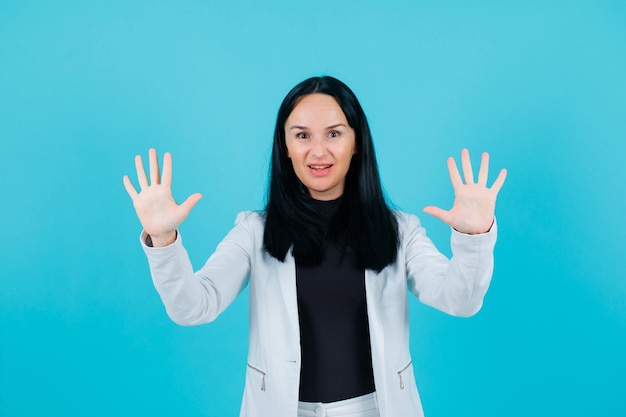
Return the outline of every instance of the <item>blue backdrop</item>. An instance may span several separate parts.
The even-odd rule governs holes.
[[[238,210],[262,208],[273,126],[278,105],[291,86],[312,75],[331,74],[343,80],[357,93],[371,122],[383,181],[391,200],[400,208],[419,215],[439,249],[449,254],[449,228],[420,212],[425,205],[451,206],[453,196],[444,160],[468,146],[476,164],[481,150],[492,153],[492,179],[502,166],[510,171],[496,208],[500,229],[493,283],[482,311],[472,319],[453,318],[412,301],[412,351],[417,379],[427,416],[626,416],[626,284],[625,249],[626,174],[626,3],[621,0],[557,1],[267,1],[4,1],[0,2],[0,374],[0,416],[233,416],[238,413],[244,378],[247,343],[247,299],[244,293],[215,324],[183,329],[170,322],[153,288],[138,239],[140,227],[121,181],[123,174],[134,174],[133,157],[153,146],[174,155],[174,194],[180,200],[196,190],[205,196],[181,228],[193,263],[199,268],[232,224]]]

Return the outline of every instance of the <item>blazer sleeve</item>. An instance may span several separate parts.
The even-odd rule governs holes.
[[[149,247],[145,244],[145,231],[141,237],[141,243],[147,257],[154,285],[164,304],[168,315],[175,323],[186,326],[207,323],[213,321],[225,310],[247,285],[250,269],[250,252],[252,245],[252,232],[250,222],[251,213],[238,213],[234,227],[218,245],[215,251],[200,270],[194,273],[192,265],[182,243],[180,232],[175,242],[169,246],[157,248]]]
[[[494,262],[493,253],[497,235],[497,225],[495,221],[488,233],[473,235],[464,234],[452,229],[451,244],[453,258],[449,259],[438,251],[426,234],[417,217],[412,215],[406,215],[406,228],[403,240],[405,247],[405,257],[408,289],[423,303],[455,316],[468,317],[477,313],[481,307],[492,277]]]

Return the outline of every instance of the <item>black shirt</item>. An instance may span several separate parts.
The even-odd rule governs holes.
[[[370,393],[375,390],[371,358],[371,351],[365,292],[365,274],[363,269],[357,269],[353,252],[342,250],[334,243],[327,239],[324,258],[321,264],[312,267],[296,264],[296,274],[300,329],[302,363],[301,367],[299,400],[310,402],[331,402],[352,398]],[[330,201],[316,201],[320,214],[328,225],[332,216],[341,203],[341,199]]]

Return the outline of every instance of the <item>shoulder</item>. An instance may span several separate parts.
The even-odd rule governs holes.
[[[398,229],[400,233],[402,233],[408,230],[421,227],[421,223],[419,219],[416,215],[404,212],[397,210],[393,210],[393,213],[398,223]]]
[[[245,223],[252,224],[259,224],[262,226],[265,222],[265,217],[263,212],[259,211],[253,211],[242,211],[238,213],[236,217],[235,224]]]
[[[419,219],[416,215],[396,210],[393,211],[398,223],[398,234],[400,242],[400,246],[402,247],[416,241],[422,240],[427,234]]]
[[[241,228],[245,229],[254,234],[261,233],[263,232],[265,223],[265,214],[261,211],[242,211],[237,214],[235,221],[235,228]]]
[[[263,234],[264,228],[264,222],[262,213],[254,211],[243,211],[238,213],[233,226],[224,238],[219,244],[223,247],[238,248],[249,254],[254,253],[258,248],[262,247]]]

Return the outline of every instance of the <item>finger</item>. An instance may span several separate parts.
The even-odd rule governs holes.
[[[156,150],[152,147],[149,151],[150,173],[150,184],[160,184],[158,159]]]
[[[506,169],[502,169],[493,184],[491,188],[496,194],[499,193],[499,192],[503,185],[505,181],[507,175],[507,171]]]
[[[163,165],[161,181],[162,184],[168,187],[171,187],[172,181],[172,158],[170,152],[165,152],[163,159]]]
[[[461,158],[463,174],[464,174],[465,184],[470,184],[474,182],[473,170],[472,169],[469,153],[468,149],[463,149],[461,153]]]
[[[203,196],[199,193],[195,193],[190,196],[181,204],[181,208],[183,208],[187,214],[188,214],[202,197]]]
[[[489,155],[486,151],[482,155],[480,168],[478,176],[478,184],[486,187],[488,175],[489,165]]]
[[[142,159],[140,155],[135,156],[135,163],[137,176],[139,184],[141,189],[148,187],[148,182],[145,171]]]
[[[449,212],[438,207],[432,206],[428,206],[423,209],[424,212],[437,218],[448,224]]]
[[[463,182],[458,169],[455,161],[453,157],[449,157],[447,161],[448,168],[450,179],[452,184],[455,189],[458,187],[463,185]]]
[[[136,190],[132,184],[129,177],[126,174],[123,178],[123,182],[126,190],[130,197],[134,200],[134,199],[138,194]]]

